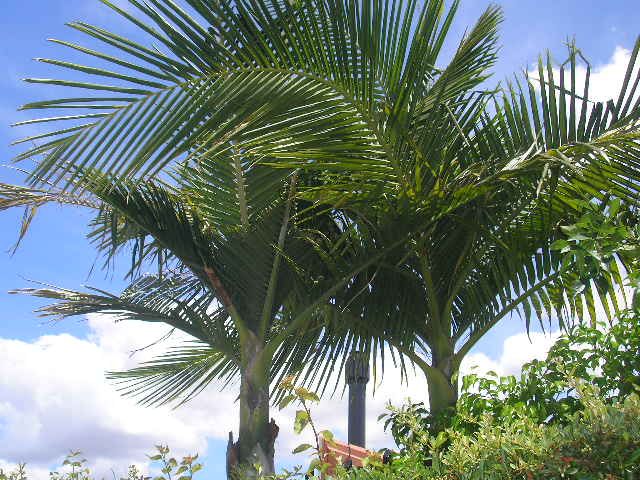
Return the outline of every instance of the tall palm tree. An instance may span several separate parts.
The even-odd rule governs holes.
[[[461,44],[448,67],[437,70],[430,63],[422,71],[410,53],[404,58],[402,68],[425,81],[425,85],[405,84],[394,92],[374,59],[362,51],[361,64],[371,63],[367,72],[384,86],[371,94],[362,122],[377,126],[370,131],[388,168],[368,159],[355,165],[352,159],[282,159],[278,165],[331,172],[332,180],[306,194],[318,207],[341,208],[357,231],[374,231],[378,247],[387,247],[398,235],[413,232],[408,243],[390,249],[383,261],[358,274],[324,311],[332,324],[318,336],[306,362],[315,368],[302,374],[304,381],[327,386],[313,374],[356,338],[373,354],[386,345],[398,350],[422,370],[428,383],[430,409],[434,415],[456,405],[458,394],[457,378],[462,360],[484,335],[506,317],[518,313],[524,317],[528,330],[533,315],[564,323],[595,318],[598,302],[609,317],[620,309],[615,291],[623,286],[623,274],[617,263],[610,263],[601,283],[581,278],[577,268],[551,247],[556,239],[565,238],[560,227],[576,222],[582,213],[580,200],[587,199],[605,206],[612,195],[637,206],[640,181],[640,69],[637,61],[640,45],[637,39],[618,94],[604,103],[589,100],[590,66],[575,45],[569,45],[568,59],[556,69],[550,56],[539,59],[537,77],[528,72],[494,91],[480,85],[491,63],[499,11],[489,8]],[[377,45],[375,21],[383,33],[382,11],[374,7],[357,23],[352,35]],[[409,52],[413,52],[424,41],[417,26]],[[578,83],[578,61],[585,61],[586,79]],[[261,148],[261,138],[249,140],[253,148]]]
[[[315,202],[315,209],[340,215],[338,230],[350,231],[348,252],[362,251],[359,246],[380,246],[380,261],[331,290],[331,300],[312,303],[325,318],[351,321],[346,332],[338,321],[306,334],[319,345],[290,347],[289,358],[311,358],[323,351],[330,365],[355,338],[372,351],[390,344],[421,367],[428,379],[431,408],[441,410],[456,401],[455,375],[462,358],[484,333],[512,311],[544,311],[563,304],[571,271],[561,266],[549,245],[558,234],[557,225],[575,214],[571,198],[587,193],[600,200],[609,192],[635,202],[639,175],[637,79],[632,78],[637,46],[619,97],[605,105],[591,102],[577,87],[575,73],[579,51],[571,49],[569,81],[563,67],[558,85],[550,60],[540,66],[540,91],[531,80],[496,90],[484,87],[496,57],[497,28],[503,17],[498,7],[489,7],[463,39],[448,64],[441,65],[440,55],[459,2],[446,6],[444,0],[346,0],[239,0],[233,3],[204,0],[184,0],[184,8],[170,0],[127,1],[138,10],[134,14],[103,0],[105,4],[149,35],[160,45],[154,49],[81,21],[69,25],[110,47],[112,55],[63,41],[56,42],[111,64],[112,70],[47,59],[41,61],[102,78],[103,84],[40,78],[27,81],[83,89],[87,96],[31,103],[25,109],[88,109],[86,113],[35,120],[73,124],[23,140],[47,142],[24,152],[20,159],[46,154],[30,176],[34,184],[50,182],[73,194],[87,188],[83,177],[97,167],[105,175],[138,182],[160,177],[178,165],[194,168],[204,159],[211,165],[240,158],[266,165],[312,171],[316,178],[297,197]],[[325,264],[339,272],[343,261],[323,255]]]
[[[348,272],[318,284],[310,274],[321,276],[325,270],[322,256],[331,255],[327,234],[336,238],[342,235],[331,217],[308,214],[303,229],[291,220],[299,208],[308,211],[309,203],[295,199],[298,175],[287,170],[278,170],[230,156],[224,161],[218,158],[212,163],[200,158],[196,166],[176,166],[171,184],[156,180],[136,181],[118,180],[97,171],[87,172],[74,184],[83,193],[72,193],[55,188],[44,189],[0,184],[0,210],[23,206],[28,213],[21,232],[23,236],[35,209],[47,203],[83,206],[96,212],[89,237],[108,262],[125,247],[132,250],[131,284],[118,296],[97,289],[81,292],[47,285],[13,291],[58,300],[38,310],[40,315],[57,319],[97,312],[113,315],[116,321],[127,320],[164,323],[193,337],[192,341],[132,370],[110,374],[124,381],[123,389],[141,395],[140,402],[146,405],[187,402],[214,380],[240,381],[240,423],[237,443],[231,435],[227,454],[229,476],[240,470],[252,477],[256,463],[262,473],[274,473],[274,444],[279,428],[269,417],[270,386],[296,366],[297,357],[290,358],[291,348],[305,332],[320,328],[322,319],[312,314],[353,276]],[[376,255],[361,258],[365,269]],[[359,262],[353,256],[345,268]],[[155,274],[143,274],[154,265]],[[317,238],[316,231],[324,231],[323,238]]]

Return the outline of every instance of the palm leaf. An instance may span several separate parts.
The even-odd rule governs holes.
[[[65,318],[93,313],[107,313],[114,316],[115,321],[131,320],[166,323],[187,333],[203,341],[212,341],[216,336],[211,330],[214,325],[210,325],[210,320],[206,312],[207,308],[214,303],[215,298],[203,294],[203,286],[198,279],[182,275],[172,275],[161,279],[155,276],[142,277],[133,283],[119,296],[113,295],[99,289],[89,287],[88,293],[48,286],[48,288],[30,288],[13,290],[9,293],[24,294],[58,300],[58,302],[35,310],[40,316],[58,321]],[[226,342],[223,335],[214,340],[222,345]]]
[[[200,393],[212,382],[223,380],[225,386],[236,378],[238,373],[238,359],[228,356],[212,347],[207,343],[194,342],[195,345],[188,344],[180,347],[176,347],[137,367],[123,372],[107,372],[107,379],[117,380],[118,389],[125,396],[137,396],[139,404],[147,406],[158,406],[174,403],[176,408],[192,399]]]

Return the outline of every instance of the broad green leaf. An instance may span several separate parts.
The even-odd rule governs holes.
[[[313,448],[313,446],[309,444],[302,444],[298,446],[291,452],[294,454],[300,453],[309,449]]]
[[[308,424],[310,420],[309,414],[303,410],[298,410],[295,417],[294,424],[294,431],[296,434],[300,434]]]

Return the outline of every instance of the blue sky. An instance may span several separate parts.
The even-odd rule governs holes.
[[[96,266],[89,279],[89,272],[95,260],[95,253],[85,238],[88,214],[75,208],[44,207],[19,250],[12,257],[6,252],[16,239],[22,211],[0,212],[0,352],[40,353],[45,364],[24,371],[37,386],[48,374],[50,356],[74,346],[122,363],[123,348],[141,346],[154,340],[156,332],[135,329],[117,332],[106,325],[105,319],[93,318],[93,323],[73,320],[54,325],[44,325],[30,312],[41,303],[31,298],[6,294],[9,289],[28,286],[23,277],[72,288],[86,284],[117,292],[125,285],[118,274],[107,275]],[[610,65],[601,71],[600,84],[603,91],[619,79],[616,61],[624,58],[624,49],[630,49],[640,29],[640,16],[636,0],[611,1],[605,9],[601,0],[513,0],[501,2],[506,18],[501,30],[501,51],[495,81],[530,66],[546,48],[550,48],[556,60],[565,60],[564,41],[575,36],[578,45],[595,67]],[[67,21],[82,20],[128,35],[137,35],[133,29],[118,19],[96,0],[4,0],[0,33],[0,64],[4,70],[0,78],[0,164],[8,164],[19,148],[7,146],[10,142],[29,133],[24,129],[11,128],[8,124],[28,118],[16,109],[21,103],[59,96],[48,87],[29,85],[19,79],[26,77],[55,77],[60,74],[50,67],[31,61],[33,57],[80,59],[76,54],[46,41],[50,37],[85,43],[84,37],[63,25]],[[15,404],[21,395],[44,395],[51,390],[31,390],[25,385],[7,393],[16,380],[6,373],[33,360],[21,359],[15,364],[0,365],[0,404],[0,464],[24,459],[44,471],[55,457],[69,448],[85,448],[60,442],[45,447],[49,455],[35,455],[36,446],[44,445],[37,431],[28,437],[15,436],[20,415],[43,424],[42,412],[19,410]],[[180,432],[173,439],[180,446],[206,448],[207,471],[201,477],[222,478],[225,437],[215,429],[193,426],[202,421],[185,415],[174,424]],[[523,330],[522,321],[508,318],[476,347],[477,358],[506,371],[516,367],[502,353],[518,348],[507,343]],[[482,0],[464,0],[449,39],[458,39],[490,2]],[[231,396],[217,397],[215,392],[208,398],[213,403],[200,405],[198,415],[206,416],[208,407],[232,426],[237,415]],[[70,441],[80,440],[92,424],[75,410],[68,410],[71,416],[67,421],[77,426],[78,435],[57,435]],[[173,443],[171,438],[153,439],[153,429],[140,424],[136,434],[148,439],[148,447],[159,441]],[[104,441],[126,441],[131,435],[104,427]],[[22,181],[20,173],[4,168],[0,172],[0,181],[10,183]],[[9,456],[3,447],[8,439],[23,438],[25,457],[18,458],[21,445],[14,443]],[[90,364],[89,358],[67,352],[71,356],[59,365]],[[121,451],[111,457],[107,455],[96,468],[102,468],[111,461],[126,460]],[[83,394],[81,388],[76,392],[59,393],[62,397],[74,399]],[[326,402],[320,413],[337,409]],[[126,415],[145,416],[132,409]],[[547,342],[542,339],[537,348],[544,349]],[[97,381],[104,383],[96,366]],[[91,387],[101,392],[101,386],[93,383]],[[125,266],[126,259],[121,259],[119,265]],[[289,427],[281,423],[281,432]],[[8,357],[0,355],[0,363]],[[54,408],[47,415],[56,415]]]

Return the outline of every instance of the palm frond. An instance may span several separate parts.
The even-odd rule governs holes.
[[[26,234],[39,208],[47,204],[52,203],[64,205],[85,207],[94,210],[100,210],[103,206],[98,200],[88,195],[78,195],[66,192],[57,188],[44,189],[34,188],[4,183],[0,183],[0,211],[18,207],[24,207],[24,211],[21,224],[18,238],[11,250],[15,252]]]
[[[233,6],[189,0],[189,4],[210,25],[202,24],[174,2],[161,0],[145,3],[129,0],[137,13],[103,2],[167,49],[166,54],[80,21],[70,26],[123,53],[121,58],[67,42],[57,42],[115,66],[120,72],[46,59],[46,63],[108,80],[115,84],[39,79],[32,82],[81,88],[89,93],[85,97],[36,102],[26,105],[24,109],[71,109],[75,114],[44,119],[53,123],[91,119],[90,123],[56,130],[39,137],[53,139],[20,155],[19,159],[46,153],[46,158],[33,173],[33,181],[71,182],[82,170],[97,168],[114,176],[151,175],[179,161],[225,154],[232,139],[236,150],[260,160],[263,156],[294,166],[311,162],[323,170],[348,169],[361,189],[397,181],[403,174],[399,167],[408,139],[397,133],[421,117],[421,124],[442,106],[478,85],[495,59],[495,32],[502,14],[491,6],[464,40],[447,69],[435,67],[458,5],[456,1],[447,11],[444,0],[431,0],[420,6],[416,0],[391,0],[363,3],[307,0],[293,4],[277,0],[263,2],[244,0]]]
[[[25,294],[59,301],[36,310],[39,316],[57,321],[70,317],[86,315],[90,313],[104,313],[112,315],[115,321],[130,320],[165,323],[209,344],[217,346],[219,350],[232,356],[232,351],[229,346],[232,336],[226,324],[227,316],[207,314],[209,309],[218,310],[219,306],[212,295],[207,294],[207,290],[198,279],[188,275],[180,275],[176,274],[160,278],[156,276],[143,276],[125,289],[121,295],[114,295],[99,289],[88,287],[87,293],[45,285],[41,288],[28,288],[10,291],[15,294]]]
[[[195,343],[176,347],[150,361],[144,362],[138,367],[123,372],[107,372],[107,379],[115,380],[119,391],[125,396],[133,396],[138,397],[138,403],[147,406],[158,406],[174,403],[176,408],[189,401],[203,391],[212,382],[222,380],[224,387],[237,378],[239,363],[237,359],[217,350],[208,343],[192,342]]]

